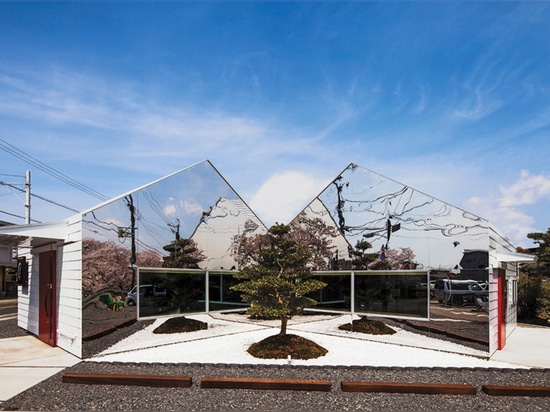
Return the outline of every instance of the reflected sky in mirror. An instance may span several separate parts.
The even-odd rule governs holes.
[[[371,252],[383,253],[385,249],[411,248],[413,252],[417,269],[453,269],[459,264],[466,250],[487,249],[489,242],[488,222],[479,217],[357,165],[351,163],[318,197],[305,208],[304,213],[309,217],[320,217],[326,222],[336,226],[341,236],[335,241],[340,259],[345,259],[348,255],[348,249],[355,246],[358,241],[365,240],[372,244]]]
[[[153,250],[164,256],[168,255],[167,248],[178,238],[193,239],[206,258],[198,266],[204,269],[229,269],[236,265],[231,255],[231,241],[234,235],[266,230],[263,224],[212,165],[209,161],[204,161],[166,177],[84,214],[84,238],[89,237],[102,241],[114,241],[130,248],[134,238],[136,253]]]

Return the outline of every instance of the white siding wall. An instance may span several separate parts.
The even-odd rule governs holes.
[[[513,263],[503,264],[503,268],[505,268],[506,274],[507,301],[506,318],[506,326],[507,324],[506,335],[507,337],[514,331],[517,326],[517,280],[518,282],[517,264]]]
[[[82,357],[82,280],[81,276],[82,270],[82,231],[81,216],[79,215],[69,220],[69,234],[65,244],[58,248],[57,258],[58,260],[58,303],[57,326],[57,345],[78,357]]]
[[[39,290],[38,281],[38,259],[34,260],[31,251],[30,246],[24,245],[20,245],[18,249],[18,257],[25,257],[28,265],[29,278],[28,279],[28,286],[18,286],[18,326],[28,331],[33,334],[38,335],[38,294]]]

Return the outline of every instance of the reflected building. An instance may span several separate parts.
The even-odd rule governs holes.
[[[489,224],[486,220],[404,185],[355,164],[351,164],[340,174],[303,210],[307,217],[319,217],[335,226],[342,237],[337,244],[338,268],[351,268],[352,252],[358,242],[367,241],[372,245],[372,251],[378,253],[381,260],[387,259],[389,250],[402,250],[406,248],[414,254],[414,262],[409,262],[409,268],[452,272],[462,260],[464,251],[470,249],[487,249],[489,242]]]
[[[234,235],[264,233],[267,229],[209,161],[204,161],[104,203],[82,214],[83,244],[100,243],[104,245],[103,250],[112,252],[115,248],[121,258],[114,257],[108,252],[110,266],[106,273],[99,268],[100,264],[97,260],[106,258],[105,252],[103,256],[93,255],[84,246],[82,275],[83,289],[83,338],[90,339],[104,331],[106,324],[116,325],[139,317],[167,315],[185,312],[205,312],[205,271],[237,269],[237,265],[232,252],[233,239]],[[198,273],[170,277],[164,273],[138,278],[138,267],[201,269]],[[127,292],[138,284],[143,285],[135,299],[136,306],[125,304]],[[103,300],[118,302],[120,310],[105,310]],[[160,289],[164,293],[154,293]]]
[[[355,164],[350,164],[302,211],[301,216],[311,219],[317,218],[334,227],[339,235],[334,241],[333,273],[320,274],[320,278],[329,285],[316,296],[320,306],[366,314],[373,314],[389,317],[430,319],[430,279],[437,277],[459,277],[462,272],[459,268],[466,250],[487,248],[489,244],[489,224],[486,220]],[[488,281],[487,264],[481,272],[476,274],[480,280]],[[488,328],[485,324],[485,339],[488,343]],[[366,260],[357,256],[367,256]]]
[[[103,242],[110,242],[126,246],[132,253],[132,264],[135,264],[141,253],[158,253],[160,257],[165,258],[169,250],[167,246],[182,238],[191,239],[204,256],[204,260],[198,261],[198,267],[205,270],[228,269],[237,266],[231,254],[232,237],[243,232],[252,234],[266,232],[265,226],[208,160],[187,168],[82,213],[83,239],[90,238]]]

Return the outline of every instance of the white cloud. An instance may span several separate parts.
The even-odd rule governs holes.
[[[550,200],[550,176],[532,175],[523,170],[517,181],[509,185],[499,185],[500,196],[489,193],[485,198],[473,197],[467,200],[465,208],[486,218],[511,239],[514,244],[528,246],[527,234],[543,230],[535,227],[536,219],[521,208]]]
[[[520,179],[515,183],[510,186],[501,186],[500,189],[502,196],[499,200],[500,205],[506,207],[525,205],[529,205],[545,198],[550,198],[550,177],[539,175],[534,176],[529,174],[527,171],[522,171]]]
[[[316,196],[323,190],[327,183],[321,179],[317,179],[301,172],[292,171],[288,171],[273,175],[266,181],[263,184],[251,200],[250,205],[258,214],[261,219],[268,227],[276,222],[283,223],[288,223]]]
[[[514,208],[501,207],[495,209],[491,212],[490,221],[494,222],[495,226],[510,238],[514,244],[523,245],[527,243],[527,234],[529,233],[539,231],[532,226],[535,222],[534,218],[519,210]]]
[[[469,102],[463,104],[463,107],[455,110],[453,114],[457,118],[475,121],[479,120],[497,111],[502,105],[499,100],[491,100],[484,96],[481,90],[477,89],[473,91],[473,96]]]
[[[176,209],[175,205],[167,205],[164,209],[163,211],[165,216],[175,216],[176,214]]]
[[[191,214],[195,214],[200,215],[204,211],[203,207],[199,204],[195,202],[187,201],[189,200],[185,200],[181,202],[182,206],[186,213]]]

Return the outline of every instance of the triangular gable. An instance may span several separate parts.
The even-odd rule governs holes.
[[[212,164],[207,160],[179,171],[115,198],[82,213],[83,229],[83,237],[102,242],[110,242],[131,250],[135,258],[139,259],[138,255],[148,251],[150,256],[157,254],[163,259],[167,258],[174,242],[181,238],[194,240],[205,258],[198,265],[203,269],[228,269],[236,265],[231,252],[231,242],[234,236],[244,232],[248,221],[252,221],[260,231],[266,231],[265,225],[261,221]],[[154,265],[154,261],[149,260],[149,264]]]
[[[316,209],[329,211],[331,221],[350,246],[354,247],[358,242],[367,241],[373,246],[368,253],[378,253],[383,261],[388,255],[388,249],[398,252],[407,251],[401,257],[412,251],[415,266],[420,269],[438,269],[459,270],[458,264],[465,249],[487,248],[489,241],[489,223],[478,216],[444,202],[436,198],[351,162],[303,211],[312,217],[317,213],[311,209],[317,203],[323,206]],[[351,259],[346,250],[339,246],[338,253],[340,258]]]

